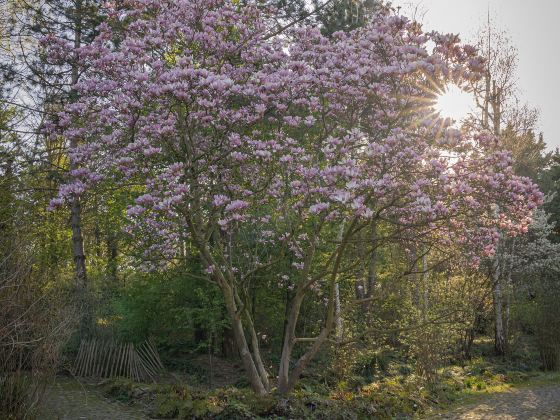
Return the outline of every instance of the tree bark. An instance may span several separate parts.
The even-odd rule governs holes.
[[[281,394],[286,394],[289,390],[290,361],[293,348],[295,341],[295,329],[299,315],[304,296],[303,290],[298,289],[295,296],[292,300],[288,314],[283,346],[281,354],[281,358],[279,367],[278,382],[278,389]]]
[[[425,251],[422,256],[422,286],[423,290],[422,311],[424,319],[426,319],[429,306],[429,273],[428,268],[427,255]]]
[[[337,343],[341,343],[343,339],[343,326],[341,312],[341,307],[340,294],[339,285],[338,282],[335,286],[335,335]]]
[[[504,331],[503,312],[503,296],[499,258],[496,252],[496,255],[493,261],[492,284],[493,288],[493,304],[495,320],[495,341],[494,346],[496,355],[505,355],[506,347],[506,343]]]
[[[365,298],[366,294],[366,290],[367,270],[368,268],[367,263],[367,259],[366,255],[365,246],[366,235],[363,233],[361,233],[358,238],[357,251],[356,249],[357,254],[362,262],[359,275],[357,275],[354,284],[354,288],[355,296],[356,300],[361,300]],[[365,303],[361,306],[365,310],[366,308]]]
[[[80,334],[83,336],[89,334],[93,317],[90,303],[87,277],[86,260],[82,230],[82,214],[81,203],[79,197],[73,197],[70,206],[71,213],[72,249],[75,268],[75,280],[80,316]],[[82,0],[77,0],[75,4],[74,25],[74,48],[77,49],[82,46]],[[70,102],[74,101],[76,96],[76,92],[74,88],[79,79],[79,69],[76,62],[71,64],[71,83]],[[76,140],[72,140],[70,146],[70,150],[75,149],[78,145]],[[70,171],[77,169],[75,163],[70,159]]]
[[[512,238],[512,241],[509,256],[509,262],[507,276],[506,284],[505,309],[506,314],[505,319],[504,335],[506,340],[506,345],[508,341],[509,334],[511,303],[513,292],[513,282],[512,278],[513,266],[513,261],[515,250],[515,242],[516,238]]]
[[[267,389],[263,383],[254,360],[249,349],[245,334],[240,312],[236,304],[233,289],[228,285],[222,283],[222,290],[224,295],[226,307],[230,316],[232,323],[232,329],[234,333],[235,340],[245,371],[247,375],[253,391],[259,395],[263,395],[267,393]]]
[[[245,312],[250,322],[250,313],[249,309],[241,300],[236,290],[235,279],[233,272],[219,268],[229,263],[224,260],[216,260],[208,247],[205,237],[196,226],[200,226],[195,217],[191,214],[186,216],[186,221],[191,233],[192,238],[200,253],[200,257],[204,265],[215,267],[213,275],[216,282],[221,289],[227,311],[231,321],[232,329],[234,336],[234,341],[240,356],[246,374],[254,392],[259,395],[263,395],[267,393],[267,387],[268,379],[261,360],[257,342],[253,341],[253,346],[254,354],[251,353],[245,334],[245,327],[243,324],[242,316]],[[250,323],[250,332],[254,341],[256,334]],[[219,236],[215,240],[219,243]],[[263,375],[267,379],[263,381]]]
[[[89,291],[87,279],[86,262],[83,241],[81,215],[81,207],[79,198],[75,197],[71,203],[71,219],[72,241],[72,247],[75,270],[75,284],[77,295],[78,305],[80,312],[80,335],[87,336],[90,331],[92,320],[91,306],[89,300]]]
[[[14,217],[14,205],[13,183],[14,177],[13,166],[14,160],[9,154],[4,163],[4,174],[0,182],[0,285],[9,278],[14,269],[15,252]]]
[[[263,363],[258,342],[258,338],[252,319],[250,322],[251,346],[253,350],[253,355],[255,364],[263,385],[266,391],[270,391],[270,385],[268,377],[268,373]]]
[[[312,340],[313,344],[298,360],[290,372],[290,363],[293,347],[296,341],[295,334],[295,329],[301,306],[305,293],[305,289],[302,285],[297,289],[296,294],[291,306],[281,357],[278,379],[278,390],[281,395],[285,395],[292,390],[309,362],[318,352],[336,326],[336,291],[339,271],[341,263],[347,244],[348,237],[352,231],[355,223],[355,221],[350,224],[345,235],[343,231],[344,223],[341,227],[340,244],[337,250],[329,282],[330,289],[326,320],[325,325],[318,336]]]
[[[377,262],[377,225],[374,223],[372,226],[371,235],[370,239],[372,244],[372,249],[369,256],[368,265],[367,290],[366,298],[372,298],[376,283],[377,277],[376,278]],[[371,305],[371,302],[368,303],[368,309]]]
[[[412,245],[411,262],[412,277],[414,285],[413,289],[413,301],[414,307],[418,309],[421,307],[421,303],[422,299],[421,294],[422,294],[420,281],[419,278],[419,270],[418,266],[419,262],[418,257],[418,251],[416,245]]]
[[[118,248],[117,237],[113,232],[109,232],[106,239],[107,253],[107,276],[111,282],[116,282],[118,277],[118,266],[117,262],[118,252]]]
[[[341,314],[340,288],[338,281],[334,285],[334,295],[335,327],[335,335],[337,343],[342,342],[343,332],[343,326]],[[345,222],[343,221],[340,227],[337,240],[341,243],[343,238]]]
[[[250,338],[251,338],[251,344],[253,360],[263,385],[267,393],[270,389],[270,386],[267,372],[262,360],[258,338],[255,328],[253,318],[254,320],[254,302],[250,312],[239,296],[239,294],[234,291],[234,295],[238,306],[244,308],[244,312],[246,316]]]

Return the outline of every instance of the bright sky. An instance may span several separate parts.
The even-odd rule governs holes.
[[[392,0],[393,5],[402,7],[401,12],[410,16],[410,11],[417,5],[425,30],[436,30],[447,33],[459,33],[465,42],[472,39],[477,29],[486,22],[489,7],[491,17],[500,28],[507,31],[518,50],[519,59],[518,76],[522,99],[540,110],[540,130],[544,132],[545,139],[551,150],[560,146],[560,9],[560,0]]]

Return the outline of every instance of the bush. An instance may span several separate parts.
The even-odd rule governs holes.
[[[558,303],[560,300],[560,286],[554,276],[550,274],[550,278],[546,277],[539,278],[539,280],[534,283],[535,291],[531,297],[527,298],[518,310],[517,315],[522,326],[530,333],[534,334],[543,370],[557,371],[560,370],[560,307]]]
[[[125,341],[138,342],[153,336],[167,365],[171,368],[178,367],[173,364],[187,355],[197,352],[219,351],[224,330],[230,325],[225,316],[225,310],[220,292],[204,280],[190,278],[183,272],[179,271],[168,275],[156,274],[135,274],[120,291],[111,303],[112,313],[109,319],[118,336]]]
[[[0,377],[0,417],[8,419],[19,419],[29,416],[30,400],[29,390],[32,386],[31,380],[20,373],[13,373],[6,376]]]

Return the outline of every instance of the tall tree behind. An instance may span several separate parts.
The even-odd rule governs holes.
[[[12,83],[22,89],[15,102],[31,116],[33,122],[25,128],[33,136],[35,154],[51,171],[60,172],[55,177],[61,179],[65,177],[61,172],[77,170],[71,159],[60,167],[55,167],[45,154],[47,142],[41,132],[42,126],[46,118],[55,114],[65,104],[73,102],[77,99],[73,87],[80,79],[80,69],[76,57],[64,62],[55,62],[45,55],[41,48],[41,39],[47,36],[55,38],[63,45],[74,48],[79,48],[91,42],[96,34],[96,28],[101,21],[100,2],[95,0],[45,0],[39,3],[22,1],[14,1],[11,10],[11,31],[10,38],[13,44],[13,67],[19,69]],[[70,225],[72,232],[72,254],[74,262],[74,271],[75,285],[80,312],[80,334],[87,334],[91,323],[91,309],[89,305],[86,259],[82,229],[82,204],[77,196],[70,201]],[[60,153],[67,156],[77,145],[75,139],[68,144],[61,138]]]
[[[516,83],[517,51],[505,33],[497,31],[489,17],[486,26],[479,31],[477,38],[477,46],[481,55],[486,58],[486,70],[483,78],[473,84],[473,91],[479,112],[474,115],[472,123],[478,128],[486,129],[499,138],[501,134],[506,113],[504,111],[516,93]],[[503,278],[505,274],[503,261],[504,245],[501,235],[490,268],[494,315],[494,346],[496,355],[505,355],[507,344],[504,315],[504,289]],[[497,207],[496,212],[501,211]]]
[[[512,154],[513,160],[513,169],[517,175],[529,177],[537,183],[542,175],[543,169],[547,168],[551,162],[553,153],[546,150],[546,144],[542,133],[536,135],[532,128],[526,130],[519,130],[514,123],[509,123],[502,132],[501,141],[502,146]]]
[[[550,213],[550,219],[554,224],[554,228],[550,235],[552,240],[555,242],[560,242],[560,150],[557,148],[551,157],[549,166],[546,170],[541,172],[539,182],[540,188],[549,196],[549,200],[545,205],[546,212]]]
[[[551,156],[545,152],[546,147],[542,135],[535,136],[535,131],[538,120],[538,111],[525,104],[520,103],[517,76],[518,55],[517,50],[506,33],[498,29],[489,17],[485,27],[481,28],[477,36],[476,43],[480,53],[486,60],[486,69],[484,77],[471,86],[477,107],[477,111],[465,124],[487,130],[499,139],[501,147],[512,154],[514,171],[519,175],[527,176],[536,181],[540,170],[545,167]],[[507,346],[507,331],[509,308],[512,293],[511,268],[505,261],[505,254],[513,252],[514,241],[508,241],[501,235],[491,267],[491,273],[495,322],[495,352],[499,355],[505,355]]]
[[[326,6],[321,8],[317,14],[316,19],[321,28],[322,33],[329,36],[338,31],[349,31],[364,26],[370,18],[381,5],[380,0],[332,0]],[[313,0],[313,3],[318,10],[321,5],[318,0]]]

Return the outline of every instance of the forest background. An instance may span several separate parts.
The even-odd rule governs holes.
[[[414,414],[463,390],[519,381],[538,370],[560,370],[560,239],[557,224],[560,219],[560,153],[547,150],[546,133],[538,132],[538,110],[520,99],[516,71],[518,55],[507,34],[487,21],[469,47],[453,35],[423,34],[420,23],[398,16],[392,5],[377,1],[308,3],[297,0],[251,4],[215,1],[103,3],[87,0],[10,1],[2,3],[0,35],[2,87],[0,104],[0,410],[18,419],[36,411],[44,386],[58,372],[71,371],[84,339],[138,344],[152,339],[167,370],[175,375],[169,388],[158,388],[142,397],[157,417],[257,415],[329,415],[341,413]],[[437,102],[454,84],[474,98],[475,108],[461,121],[450,121]],[[131,400],[138,386],[128,381],[112,384],[109,392]]]

